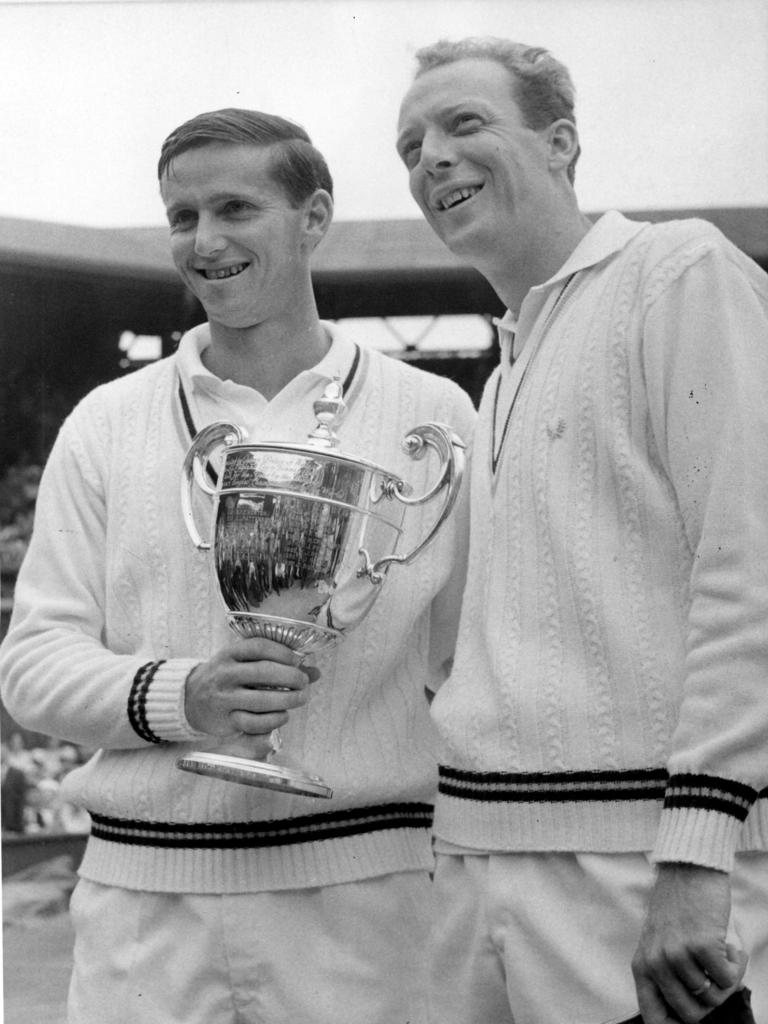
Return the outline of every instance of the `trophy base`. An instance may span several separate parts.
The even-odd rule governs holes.
[[[251,612],[237,612],[229,611],[226,616],[233,631],[243,638],[265,638],[281,643],[293,650],[305,654],[311,654],[332,646],[337,643],[341,635],[339,630],[316,624]]]
[[[242,757],[196,751],[177,759],[176,766],[180,769],[198,774],[247,785],[322,798],[330,798],[334,791],[317,776],[309,775],[302,771],[266,762],[261,762]]]

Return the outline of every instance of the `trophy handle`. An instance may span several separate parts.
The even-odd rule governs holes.
[[[217,421],[201,429],[194,438],[191,446],[186,454],[182,470],[181,487],[181,502],[183,518],[190,537],[197,548],[201,550],[210,550],[211,544],[202,540],[195,520],[192,501],[193,482],[206,494],[213,496],[218,492],[206,479],[205,467],[210,457],[216,449],[243,443],[248,439],[247,432],[239,426],[223,421]]]
[[[413,428],[404,438],[402,445],[407,454],[415,460],[423,459],[428,447],[434,448],[440,457],[441,469],[435,484],[424,494],[414,497],[407,497],[403,487],[391,482],[385,488],[386,495],[410,506],[423,504],[433,499],[441,490],[445,491],[442,507],[437,518],[428,533],[412,550],[405,554],[387,556],[372,564],[368,551],[363,548],[360,552],[365,561],[365,567],[359,571],[359,575],[365,575],[374,583],[381,583],[390,563],[409,564],[418,557],[435,536],[451,512],[459,492],[465,468],[465,455],[466,445],[450,427],[436,423],[426,423]]]

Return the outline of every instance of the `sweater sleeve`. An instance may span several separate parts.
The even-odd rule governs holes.
[[[688,589],[689,610],[682,700],[668,760],[669,778],[654,855],[658,862],[679,861],[730,871],[750,807],[768,783],[768,503],[768,290],[764,279],[721,242],[710,239],[673,258],[666,279],[646,311],[643,355],[653,439],[675,500],[691,567]]]
[[[22,726],[91,748],[135,748],[167,740],[180,741],[196,737],[183,714],[184,681],[199,659],[159,659],[151,652],[115,653],[105,646],[105,570],[108,521],[100,468],[104,461],[102,446],[94,438],[86,443],[77,423],[85,418],[81,407],[66,421],[59,434],[42,477],[36,507],[33,536],[17,579],[11,623],[0,652],[0,675],[3,699],[9,712]]]

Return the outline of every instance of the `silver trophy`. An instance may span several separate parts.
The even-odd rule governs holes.
[[[340,381],[334,379],[313,406],[318,423],[305,444],[277,443],[251,444],[244,429],[227,422],[212,423],[197,434],[185,458],[181,484],[182,511],[190,537],[199,550],[213,551],[213,565],[230,626],[240,638],[270,638],[305,656],[334,645],[366,616],[377,597],[391,565],[412,563],[433,539],[454,506],[464,470],[464,443],[446,426],[430,422],[413,428],[402,441],[405,452],[416,461],[433,449],[440,459],[435,483],[422,495],[413,496],[409,484],[380,466],[342,453],[334,428],[344,406]],[[272,733],[273,750],[266,762],[227,752],[193,752],[177,760],[178,768],[251,785],[328,798],[333,792],[322,779],[295,765],[281,763],[279,734]],[[443,500],[430,531],[411,551],[397,553],[408,508],[439,498]],[[192,506],[195,487],[213,499],[211,542],[201,539]],[[215,452],[223,457],[215,486],[208,475]]]

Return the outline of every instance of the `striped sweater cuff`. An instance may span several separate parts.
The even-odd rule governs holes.
[[[666,862],[691,863],[727,872],[731,872],[743,824],[759,793],[751,787],[735,781],[697,773],[682,773],[669,777],[653,858],[657,863]]]
[[[148,662],[139,668],[134,678],[128,700],[127,712],[131,726],[140,737],[150,743],[173,742],[184,742],[200,738],[206,734],[195,731],[189,726],[184,713],[184,684],[191,670],[200,662],[196,659],[174,659],[169,661],[162,660]]]

